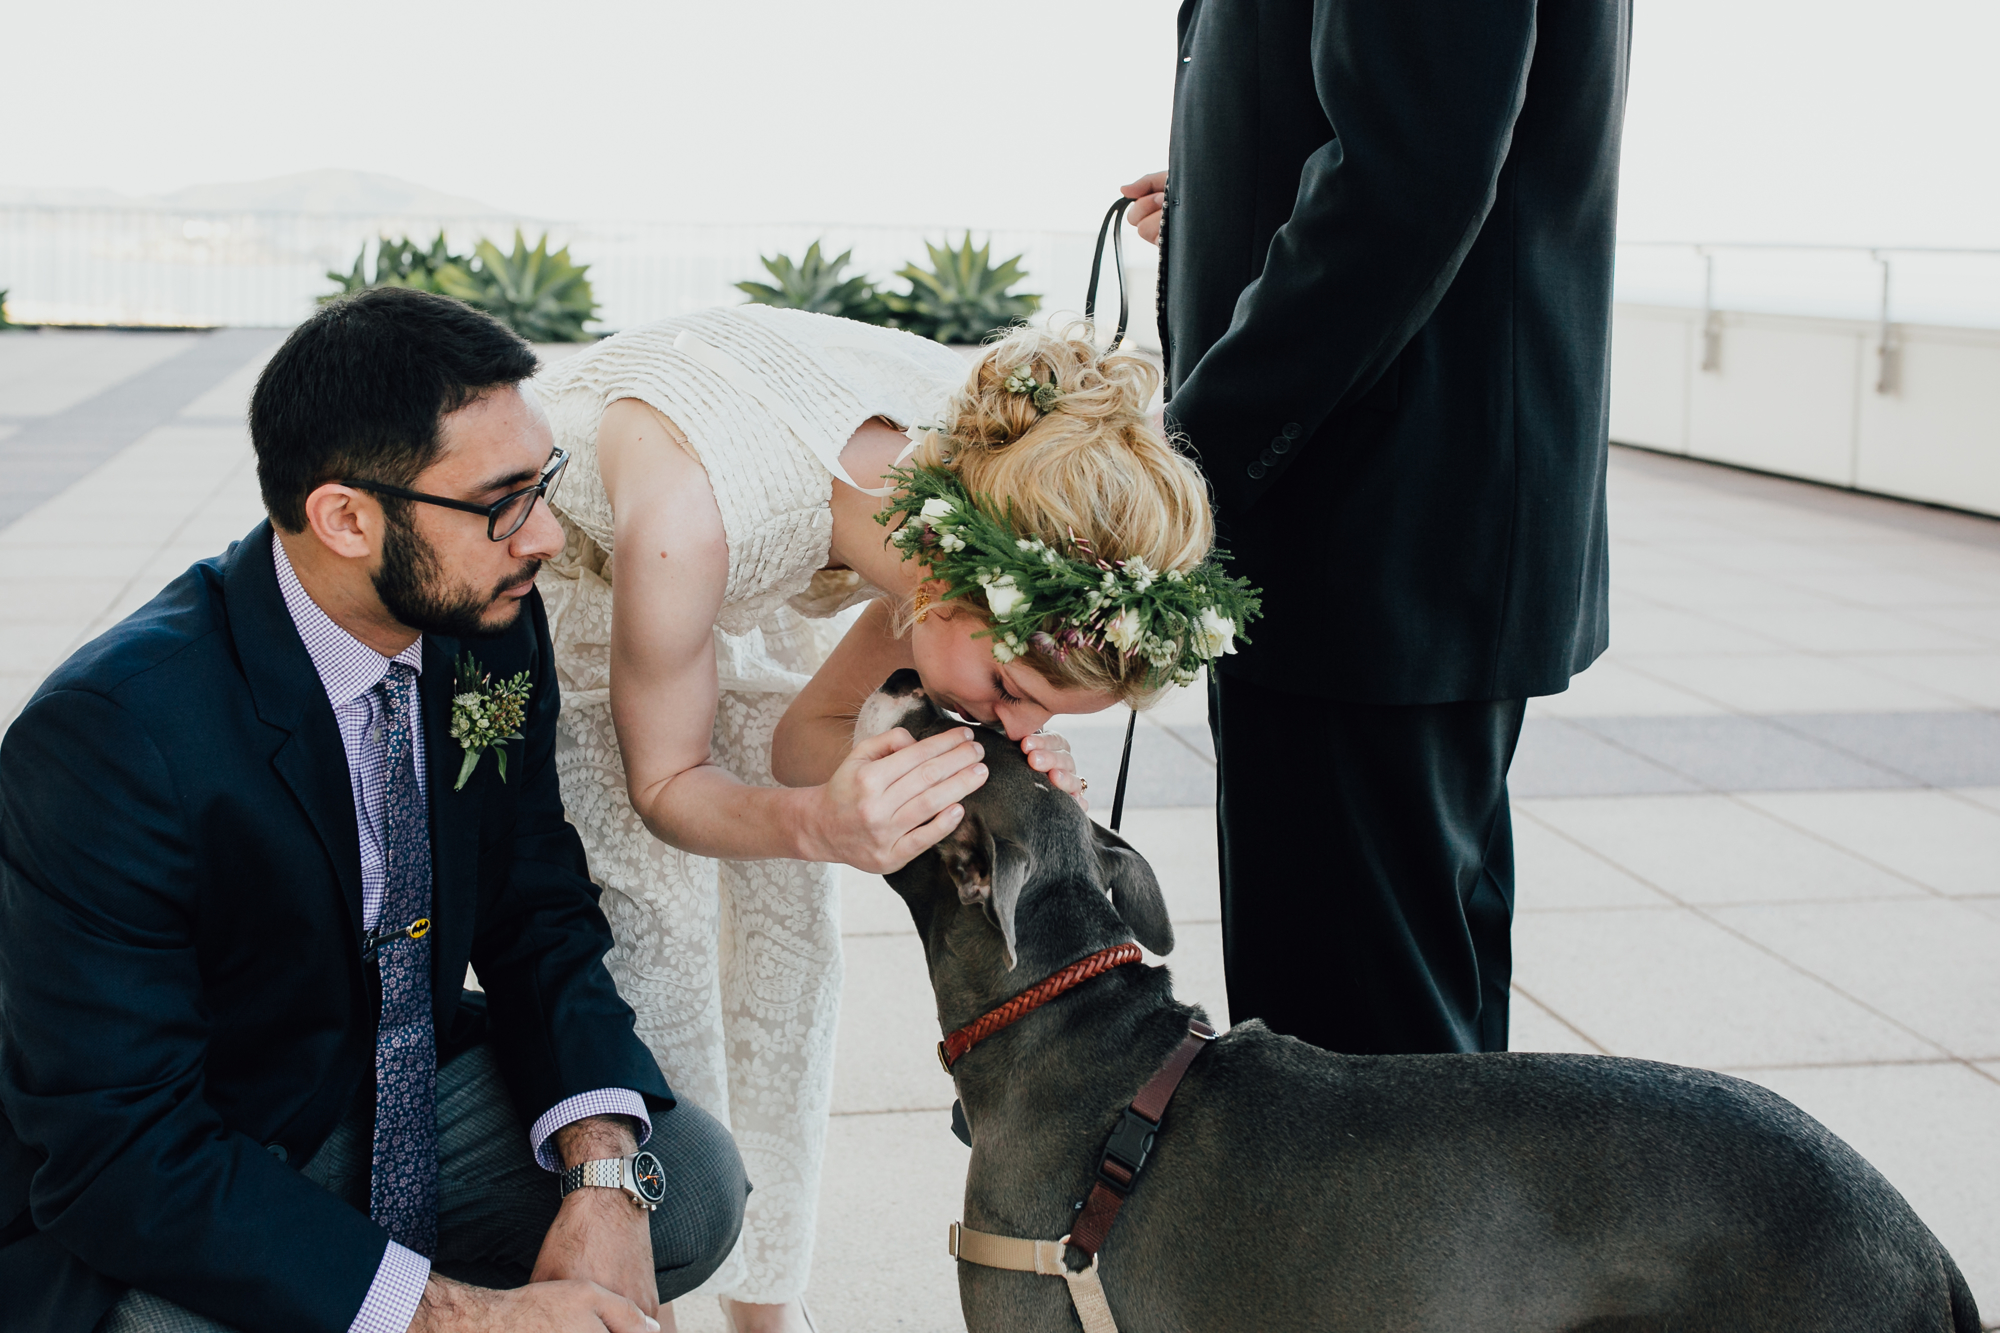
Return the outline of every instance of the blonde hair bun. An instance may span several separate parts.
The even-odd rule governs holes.
[[[1060,333],[1022,325],[985,348],[945,410],[938,429],[922,437],[913,462],[956,471],[967,490],[1010,517],[1021,537],[1036,537],[1065,549],[1082,543],[1110,563],[1138,558],[1155,571],[1191,571],[1207,557],[1214,542],[1214,525],[1207,485],[1194,463],[1170,445],[1149,409],[1161,379],[1155,365],[1136,355],[1102,353],[1077,325]],[[1158,696],[1159,686],[1146,684],[1145,662],[1097,651],[1070,651],[1061,659],[1031,658],[1040,674],[1060,684],[1105,690],[1140,706]],[[1046,411],[1033,394],[1006,387],[1025,368],[1029,377],[1056,390]]]

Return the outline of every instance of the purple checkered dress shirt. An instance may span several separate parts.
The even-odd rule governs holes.
[[[364,930],[377,928],[385,880],[385,749],[376,733],[383,718],[376,687],[391,671],[392,660],[413,668],[407,688],[409,704],[421,716],[417,679],[422,670],[422,638],[391,659],[362,643],[328,617],[303,588],[275,531],[271,543],[282,598],[322,681],[334,713],[348,763],[360,842]],[[348,1333],[404,1333],[414,1316],[430,1271],[430,1259],[392,1240]],[[593,1115],[627,1115],[639,1123],[641,1143],[650,1137],[650,1119],[642,1098],[633,1090],[613,1088],[583,1093],[559,1103],[539,1117],[528,1134],[538,1164],[553,1172],[561,1166],[550,1143],[557,1129]],[[424,728],[412,729],[412,756],[419,785],[424,786],[427,775]]]

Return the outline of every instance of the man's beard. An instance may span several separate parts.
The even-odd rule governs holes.
[[[511,605],[501,604],[498,619],[487,619],[503,591],[536,577],[542,561],[530,560],[486,593],[448,583],[434,548],[409,524],[391,517],[385,528],[382,563],[372,582],[384,605],[399,622],[422,633],[463,638],[492,637],[512,628],[526,599],[512,599]]]

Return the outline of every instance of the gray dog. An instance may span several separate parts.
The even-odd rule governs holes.
[[[1896,1190],[1853,1150],[1789,1102],[1758,1086],[1714,1073],[1630,1059],[1543,1054],[1352,1057],[1326,1052],[1247,1021],[1202,1050],[1167,1108],[1150,1157],[1099,1255],[1102,1285],[1121,1333],[1307,1330],[1654,1330],[1687,1333],[1978,1331],[1976,1306],[1954,1261]],[[966,802],[967,818],[947,841],[889,877],[922,935],[943,1030],[954,1031],[1080,958],[1132,939],[1164,955],[1173,936],[1156,878],[1142,858],[1029,768],[1017,746],[986,735],[988,782]],[[964,1224],[996,1235],[1053,1240],[1068,1233],[1122,1110],[1183,1039],[1197,1010],[1174,1001],[1166,969],[1123,965],[1085,982],[982,1041],[952,1067],[973,1142]],[[961,1262],[961,1302],[971,1333],[1079,1328],[1064,1280]],[[921,738],[958,723],[931,706],[907,670],[866,703],[856,731],[869,736],[899,725]]]

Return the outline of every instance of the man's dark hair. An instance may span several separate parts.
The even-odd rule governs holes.
[[[347,476],[407,487],[438,456],[440,418],[472,402],[485,389],[519,383],[538,369],[531,346],[496,320],[454,299],[404,288],[381,287],[330,302],[293,332],[259,375],[250,408],[250,427],[263,503],[274,522],[289,532],[306,528],[305,500],[316,487]]]

